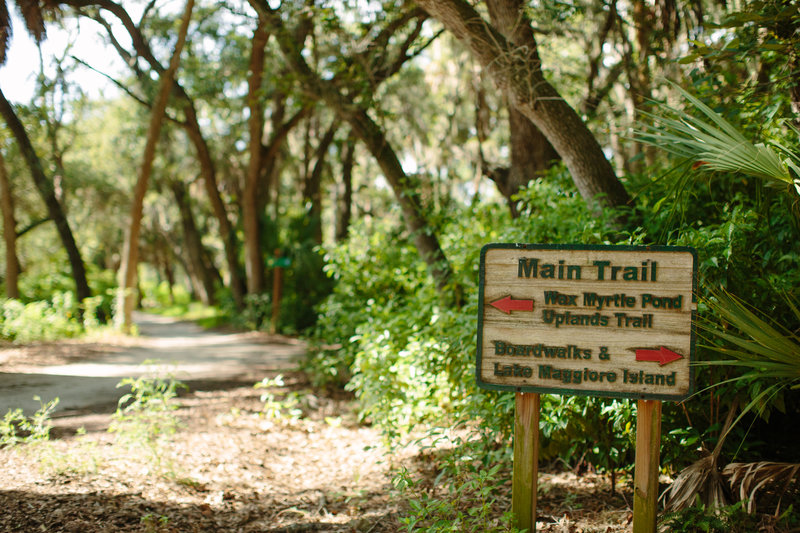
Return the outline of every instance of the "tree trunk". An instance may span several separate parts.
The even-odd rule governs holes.
[[[493,78],[495,83],[508,97],[513,106],[532,121],[550,142],[566,164],[580,193],[589,206],[604,205],[615,207],[629,205],[630,198],[604,154],[598,142],[577,114],[544,77],[536,47],[517,47],[507,41],[503,34],[482,18],[472,6],[463,0],[417,0],[418,4],[436,18],[466,46]],[[525,15],[517,13],[518,20]],[[519,24],[528,28],[531,24]]]
[[[19,268],[19,263],[16,251],[16,222],[14,214],[14,204],[11,186],[2,152],[0,152],[0,211],[2,211],[3,229],[3,233],[6,255],[5,263],[6,267],[6,277],[5,281],[7,297],[17,299],[20,297],[18,286]]]
[[[337,204],[337,211],[335,235],[336,242],[341,242],[347,238],[352,214],[352,172],[354,164],[355,140],[351,133],[348,137],[343,148],[342,163],[342,172],[341,197]]]
[[[54,222],[62,244],[66,250],[76,288],[76,296],[79,302],[92,295],[87,282],[85,267],[70,227],[61,205],[57,200],[52,182],[47,179],[40,160],[35,151],[24,129],[13,108],[0,89],[0,111],[17,142],[29,168],[35,185],[47,209],[49,216]]]
[[[200,165],[205,190],[210,202],[218,224],[230,277],[230,290],[237,308],[242,309],[244,304],[244,294],[246,289],[238,258],[239,243],[235,229],[230,221],[224,204],[220,195],[216,175],[216,169],[206,142],[202,134],[193,104],[186,94],[186,103],[183,107],[186,120],[184,128],[195,147]]]
[[[312,226],[312,234],[316,243],[321,245],[322,241],[322,210],[321,183],[328,150],[332,143],[338,127],[337,121],[334,121],[320,141],[315,154],[315,162],[314,167],[304,182],[303,193],[303,197],[304,201],[309,202],[311,207],[309,213],[310,222]]]
[[[137,274],[139,251],[139,240],[144,199],[155,156],[155,151],[173,82],[174,76],[179,64],[181,52],[184,45],[195,0],[187,0],[176,44],[167,70],[160,76],[158,93],[152,109],[151,118],[148,129],[142,163],[134,192],[130,215],[130,221],[124,244],[119,276],[119,290],[117,300],[117,312],[116,323],[124,330],[129,330],[132,323],[132,313],[136,302],[135,291],[137,284]]]
[[[532,122],[505,99],[508,109],[511,152],[511,165],[507,172],[493,172],[489,175],[496,183],[501,193],[506,199],[513,219],[518,216],[517,202],[513,198],[523,186],[551,167],[554,161],[560,159],[558,154],[547,139]],[[522,17],[524,6],[520,0],[487,0],[488,11],[493,24],[517,47],[537,47],[530,25],[523,24],[528,20]]]
[[[197,291],[202,303],[209,306],[215,304],[215,283],[219,278],[208,258],[202,243],[202,239],[194,218],[185,185],[178,180],[174,180],[170,184],[180,215],[184,238],[185,250],[188,256],[190,273],[197,281]]]
[[[381,128],[375,123],[363,109],[353,109],[346,106],[341,102],[333,102],[326,100],[342,118],[349,123],[353,131],[365,145],[378,163],[393,191],[401,207],[407,227],[420,255],[425,262],[439,290],[443,291],[452,281],[452,271],[436,235],[425,216],[419,193],[419,188],[404,172],[396,154]]]
[[[264,128],[264,111],[262,89],[265,49],[270,34],[260,20],[253,36],[249,67],[250,73],[248,80],[248,100],[249,116],[248,120],[249,138],[249,159],[242,200],[242,210],[245,245],[245,264],[248,293],[257,294],[264,292],[264,263],[261,251],[260,225],[257,195],[262,168],[261,153]]]

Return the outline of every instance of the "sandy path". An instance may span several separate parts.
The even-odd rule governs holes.
[[[32,397],[38,395],[44,402],[59,397],[58,412],[104,410],[110,405],[115,405],[119,397],[127,391],[115,387],[122,378],[138,376],[153,371],[152,365],[142,365],[147,360],[157,360],[159,369],[167,371],[182,381],[223,381],[246,377],[263,375],[264,371],[294,368],[305,347],[301,342],[291,339],[243,333],[224,333],[204,330],[195,324],[159,316],[139,313],[134,317],[141,333],[132,346],[112,346],[104,353],[90,353],[76,361],[63,364],[27,364],[17,358],[15,364],[2,364],[13,349],[0,350],[0,417],[12,408],[22,408],[30,414],[40,406]],[[59,347],[55,345],[48,348],[55,352]]]

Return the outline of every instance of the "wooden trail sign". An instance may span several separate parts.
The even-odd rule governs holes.
[[[682,401],[693,392],[694,380],[691,363],[694,359],[696,297],[696,250],[687,247],[488,244],[481,251],[480,268],[478,338],[476,373],[478,385],[487,389],[517,391],[516,404],[512,509],[519,528],[535,531],[538,447],[539,393],[574,394],[638,399],[633,533],[655,533],[662,400]]]
[[[691,248],[665,247],[489,244],[481,252],[477,371],[478,385],[490,389],[681,401],[690,394],[694,384],[690,364],[694,357],[694,332],[692,326],[696,306],[694,294],[696,254]]]

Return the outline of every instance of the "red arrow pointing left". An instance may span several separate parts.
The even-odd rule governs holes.
[[[515,300],[510,296],[489,303],[494,307],[507,314],[509,314],[513,311],[533,311],[533,307],[534,301],[531,299],[519,299]]]
[[[665,347],[662,346],[658,349],[635,349],[635,361],[646,361],[659,362],[660,367],[683,358],[683,356]]]

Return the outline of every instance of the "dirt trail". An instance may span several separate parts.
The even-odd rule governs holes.
[[[390,461],[405,460],[400,456],[386,457],[378,430],[358,424],[351,397],[341,391],[328,393],[313,389],[303,373],[292,370],[305,347],[294,340],[272,336],[203,332],[194,325],[156,317],[138,316],[142,335],[131,347],[125,339],[101,344],[63,343],[0,349],[0,411],[36,395],[61,397],[62,411],[56,414],[49,441],[0,448],[0,532],[139,532],[143,533],[208,532],[276,533],[309,531],[389,533],[399,530],[398,513],[403,504],[392,492]],[[192,388],[175,401],[179,407],[175,412],[180,424],[175,433],[153,438],[142,434],[140,425],[119,433],[108,432],[118,395],[125,391],[114,388],[121,377],[141,373],[140,362],[154,358],[174,362],[172,372]],[[274,380],[269,390],[257,389],[252,385],[266,377]]]
[[[28,415],[40,406],[33,398],[36,394],[44,401],[60,398],[57,412],[104,411],[110,405],[116,405],[117,400],[125,391],[115,387],[122,377],[137,377],[152,370],[143,362],[153,360],[180,380],[191,383],[199,380],[222,382],[258,376],[272,370],[291,370],[304,351],[303,343],[286,337],[247,333],[225,333],[204,330],[193,323],[138,312],[134,317],[141,336],[118,343],[96,345],[77,343],[46,344],[41,346],[0,350],[0,416],[12,408],[22,407]]]

